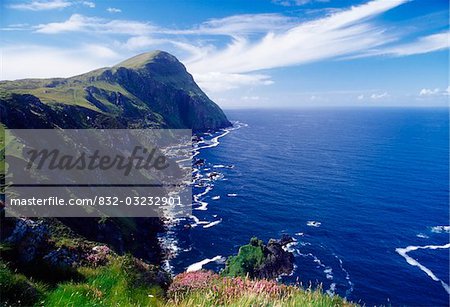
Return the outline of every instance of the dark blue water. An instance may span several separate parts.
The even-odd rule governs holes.
[[[449,248],[425,248],[411,251],[406,254],[432,272],[438,281],[434,280],[417,266],[410,265],[395,249],[411,246],[444,246],[449,243],[448,228],[435,226],[449,226],[449,130],[447,109],[362,109],[244,110],[226,112],[229,118],[249,125],[233,131],[221,138],[219,146],[202,150],[198,158],[205,158],[207,163],[200,171],[204,174],[213,170],[223,174],[223,178],[214,181],[210,192],[200,198],[209,204],[206,211],[194,210],[194,215],[201,220],[222,222],[206,229],[199,225],[190,229],[179,228],[177,234],[180,250],[178,257],[172,261],[176,272],[182,271],[192,263],[219,255],[228,256],[237,252],[238,246],[247,243],[253,235],[265,240],[280,237],[284,232],[299,240],[294,249],[297,267],[293,276],[283,278],[285,282],[299,281],[306,285],[323,285],[323,289],[369,305],[380,304],[407,305],[448,305],[449,296],[445,289],[449,282]],[[214,165],[234,165],[234,168],[213,168]],[[203,189],[195,188],[194,193],[200,193]],[[211,200],[215,196],[222,196],[217,200]],[[232,192],[237,197],[227,197]]]

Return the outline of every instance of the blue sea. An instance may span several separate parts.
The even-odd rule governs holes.
[[[291,110],[230,110],[225,113],[236,124],[233,129],[205,136],[205,140],[194,159],[205,159],[205,164],[194,173],[196,180],[193,216],[171,227],[165,238],[174,251],[169,263],[174,273],[201,268],[221,270],[223,258],[236,253],[239,246],[247,243],[252,236],[265,240],[287,234],[298,240],[290,248],[295,254],[296,267],[293,275],[280,278],[287,283],[300,283],[304,286],[321,287],[330,295],[338,294],[350,300],[370,305],[374,304],[445,306],[449,304],[449,124],[448,109],[365,108],[305,109]]]

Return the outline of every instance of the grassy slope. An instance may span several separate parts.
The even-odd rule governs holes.
[[[7,267],[5,263],[0,263],[0,279],[1,303],[5,305],[22,306],[123,306],[155,306],[158,302],[161,304],[164,292],[160,286],[156,284],[140,284],[134,283],[137,279],[133,270],[128,256],[123,256],[112,260],[109,265],[97,268],[86,267],[82,267],[77,270],[82,279],[75,281],[68,281],[54,285],[41,282],[37,282],[17,272],[13,272]]]
[[[83,281],[70,281],[53,286],[31,280],[20,274],[11,272],[4,264],[0,262],[0,289],[2,293],[2,302],[7,304],[25,306],[127,306],[262,306],[358,306],[337,296],[333,297],[324,294],[319,290],[303,289],[298,287],[282,285],[272,281],[261,280],[257,281],[244,278],[225,278],[211,272],[202,271],[182,274],[176,276],[173,283],[166,293],[158,284],[144,283],[135,283],[139,279],[129,263],[129,257],[123,256],[115,259],[107,266],[96,268],[83,267],[77,270],[83,277]]]
[[[119,84],[112,82],[98,81],[97,79],[106,71],[116,72],[121,67],[129,69],[139,69],[150,63],[154,62],[156,56],[162,53],[159,51],[155,51],[138,55],[122,62],[110,68],[107,67],[94,70],[84,74],[65,79],[61,78],[45,79],[27,79],[11,81],[0,81],[0,98],[9,98],[11,93],[24,94],[30,94],[39,98],[43,103],[51,105],[56,104],[79,106],[101,112],[103,112],[86,99],[86,94],[85,89],[87,85],[95,87],[104,90],[109,93],[119,93],[133,101],[143,108],[145,108],[145,104],[138,98],[130,93]],[[114,111],[115,106],[102,97],[97,96],[96,98]],[[170,78],[166,77],[167,80],[160,80],[162,81],[171,82]],[[174,76],[175,81],[171,83],[177,83],[178,79]]]
[[[320,290],[303,289],[295,286],[288,286],[280,284],[274,281],[262,280],[252,280],[240,277],[229,278],[220,276],[211,272],[199,271],[200,272],[183,273],[175,277],[173,282],[168,291],[167,306],[357,306],[349,303],[337,296],[333,297],[323,294]]]
[[[60,104],[84,107],[101,113],[103,111],[99,109],[86,99],[85,84],[81,84],[75,80],[71,80],[66,83],[53,87],[49,87],[56,79],[44,79],[40,80],[28,79],[16,81],[0,82],[0,93],[1,97],[6,98],[12,93],[23,94],[30,94],[39,98],[44,104],[55,105]],[[118,84],[99,81],[92,81],[88,84],[104,91],[111,93],[120,93],[130,99],[137,102],[142,106],[144,105],[139,99],[135,97]],[[113,111],[116,107],[104,98],[105,97],[95,97]]]
[[[123,67],[133,69],[137,69],[151,62],[153,62],[156,56],[162,52],[157,50],[156,51],[144,53],[138,55],[128,59],[114,66],[115,67]]]

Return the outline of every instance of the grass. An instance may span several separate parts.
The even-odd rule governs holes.
[[[4,262],[0,262],[0,297],[2,306],[30,306],[38,302],[44,295],[46,288],[44,284],[32,281],[23,275],[10,270]]]
[[[140,54],[124,61],[114,66],[117,67],[123,67],[131,69],[137,69],[142,67],[146,64],[152,62],[155,57],[156,56],[161,52],[159,51],[152,51],[154,52],[149,52]]]
[[[1,306],[71,306],[75,307],[82,306],[94,307],[107,306],[161,306],[165,307],[178,306],[234,306],[238,307],[255,306],[357,306],[337,296],[331,297],[325,294],[319,289],[305,289],[295,286],[281,284],[275,281],[267,280],[256,280],[244,277],[224,277],[210,271],[202,271],[183,273],[176,276],[166,291],[155,280],[151,266],[144,265],[133,257],[128,255],[111,257],[108,265],[96,267],[81,267],[76,270],[83,279],[65,281],[55,284],[45,284],[27,277],[8,268],[5,263],[0,262],[0,280]]]
[[[90,109],[101,113],[103,112],[86,99],[86,92],[85,88],[87,84],[94,86],[109,93],[120,93],[131,100],[136,101],[137,107],[144,108],[145,104],[131,94],[121,86],[119,84],[102,81],[91,81],[87,82],[87,79],[97,77],[106,69],[100,69],[80,76],[69,78],[55,86],[51,85],[60,79],[28,79],[12,81],[6,81],[0,82],[0,99],[11,99],[11,93],[26,94],[30,94],[39,98],[43,103],[51,105],[56,104],[78,106]],[[118,112],[117,107],[102,96],[94,94],[94,97],[99,100],[113,112]]]
[[[108,265],[99,267],[78,267],[78,274],[84,278],[78,281],[67,281],[55,285],[32,281],[23,275],[9,269],[5,263],[0,262],[0,280],[1,306],[98,306],[154,306],[161,305],[164,295],[164,291],[159,285],[149,282],[141,282],[140,273],[136,268],[131,256],[123,256],[112,259]]]
[[[236,277],[238,278],[221,277],[211,272],[199,271],[200,272],[183,273],[177,276],[168,291],[168,299],[165,306],[315,306],[319,307],[332,306],[358,306],[336,296],[332,297],[325,294],[320,290],[304,289],[294,286],[289,286],[266,280],[251,280],[247,278]]]
[[[254,276],[254,272],[256,268],[260,266],[264,262],[263,242],[256,238],[252,238],[249,244],[241,246],[237,255],[228,258],[226,267],[222,273],[222,275],[227,276],[240,276],[244,277],[248,275]]]
[[[61,284],[54,290],[49,293],[44,300],[44,306],[156,306],[161,304],[163,295],[163,291],[158,285],[146,284],[136,285],[134,282],[133,273],[127,270],[126,266],[127,264],[126,257],[121,257],[113,261],[111,265],[97,269],[88,268],[80,269],[80,272],[86,276],[86,281],[81,283],[74,283],[72,282]]]

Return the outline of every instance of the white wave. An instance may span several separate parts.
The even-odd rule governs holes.
[[[305,257],[309,257],[313,258],[313,262],[317,264],[317,268],[323,267],[321,268],[326,268],[326,266],[322,263],[320,259],[315,256],[315,255],[311,253],[305,254],[303,254],[299,252],[299,255]]]
[[[188,267],[186,270],[186,272],[192,272],[201,270],[203,266],[211,262],[214,262],[221,263],[225,261],[224,257],[223,257],[219,255],[210,259],[208,258],[190,265]]]
[[[222,222],[222,219],[212,222],[210,222],[210,223],[203,226],[203,228],[209,228],[214,226]]]
[[[322,271],[326,274],[326,278],[330,280],[334,279],[333,278],[333,276],[332,272],[333,272],[332,268],[328,267]]]
[[[174,229],[177,224],[179,224],[180,220],[169,219],[165,219],[164,222],[170,230],[165,232],[162,236],[158,238],[162,244],[163,249],[167,251],[163,264],[164,268],[169,272],[173,273],[173,267],[171,264],[171,260],[176,257],[179,251],[177,238],[170,229]],[[205,140],[192,144],[186,144],[186,158],[177,161],[178,163],[189,162],[190,164],[195,157],[200,154],[202,149],[214,147],[220,144],[219,139],[227,135],[231,131],[235,130],[248,125],[238,122],[234,122],[231,128],[222,129],[222,133],[212,138],[209,142]],[[193,196],[195,202],[200,203],[198,210],[206,210],[208,204],[199,200],[201,198],[213,189],[213,185],[210,181],[212,180],[207,180],[206,188],[203,192]],[[202,175],[199,168],[193,167],[192,170],[192,179],[189,183],[197,186],[198,187],[204,186],[202,181],[205,180]],[[189,226],[194,227],[199,225],[203,225],[211,227],[219,223],[222,220],[213,222],[206,221],[202,221],[194,215],[188,216],[195,222]],[[224,261],[224,258],[218,256],[211,259],[204,259],[209,262],[202,262],[189,267],[188,270],[193,270],[199,266],[201,267],[205,264],[212,261]],[[214,134],[208,134],[212,137]],[[232,168],[233,166],[224,166]],[[221,180],[225,180],[223,176]],[[184,250],[189,250],[190,248]]]
[[[431,227],[431,231],[434,233],[450,233],[450,226],[433,226],[435,227]]]
[[[227,196],[230,197],[235,197],[238,195],[235,193],[228,193]]]
[[[321,226],[321,222],[315,221],[308,221],[307,224],[307,226],[314,227],[319,227]]]
[[[422,233],[420,233],[416,235],[418,238],[429,238],[429,236]]]
[[[205,190],[202,192],[198,194],[194,195],[194,200],[197,201],[198,201],[199,198],[205,195],[210,191],[212,190],[212,187],[210,186],[206,186]]]
[[[199,218],[193,215],[190,215],[189,217],[194,220],[194,224],[191,224],[191,227],[196,227],[198,225],[203,224],[207,224],[211,222],[207,221],[200,221]]]
[[[297,240],[293,239],[294,241],[289,243],[282,247],[285,251],[293,253],[297,251],[295,249],[294,247],[299,244],[298,243]]]
[[[200,206],[196,208],[193,208],[193,210],[207,211],[205,210],[207,210],[208,202],[200,201],[198,201],[198,204],[200,204]]]
[[[212,186],[206,186],[205,190],[202,192],[193,196],[195,202],[196,202],[201,205],[200,206],[196,208],[194,208],[194,210],[198,210],[205,211],[207,210],[208,203],[204,201],[201,201],[200,198],[208,193],[213,189]]]
[[[346,275],[346,277],[345,277],[349,286],[348,290],[346,292],[346,297],[349,296],[354,289],[353,282],[351,281],[349,272],[343,267],[343,262],[338,256],[334,254],[335,258],[339,261],[340,268]]]
[[[450,294],[450,286],[440,279],[429,269],[407,254],[409,252],[414,251],[420,249],[433,249],[431,250],[440,249],[449,249],[450,247],[450,243],[448,243],[448,244],[440,246],[436,245],[416,246],[409,246],[405,248],[396,248],[395,251],[400,255],[405,258],[408,264],[412,265],[417,267],[425,273],[432,279],[435,281],[440,282],[441,284],[448,294]]]
[[[299,232],[294,234],[297,236],[304,236],[304,233],[302,232]]]
[[[329,296],[333,297],[335,295],[336,287],[336,283],[331,283],[330,287],[326,292]]]
[[[218,135],[213,137],[209,140],[204,140],[198,143],[200,145],[197,149],[205,149],[215,147],[219,145],[220,144],[219,139],[225,136],[230,133],[230,132],[241,128],[241,127],[245,127],[248,125],[235,121],[232,127],[225,128],[221,130],[223,132],[222,133]],[[213,135],[209,133],[209,136],[213,136]],[[202,144],[206,144],[204,145],[202,147]]]
[[[173,271],[173,267],[170,262],[170,260],[174,258],[178,255],[179,251],[178,245],[178,241],[174,233],[175,232],[168,230],[162,237],[158,237],[159,242],[161,247],[164,252],[166,259],[164,259],[162,266],[167,272],[172,273]]]
[[[220,196],[214,196],[210,199],[215,200],[219,200],[220,198]]]
[[[224,132],[223,133],[219,135],[214,137],[208,141],[201,142],[206,145],[201,145],[198,147],[198,149],[203,149],[212,148],[217,146],[220,144],[219,139],[225,136],[230,133],[231,130],[232,132],[232,129],[223,129]]]
[[[282,277],[291,276],[293,276],[295,273],[298,267],[294,262],[293,267],[293,269],[289,274],[283,273],[276,277],[276,281],[278,282],[282,282]]]
[[[226,168],[230,169],[234,168],[234,165],[224,165],[220,164],[218,165],[214,165],[213,168]]]

